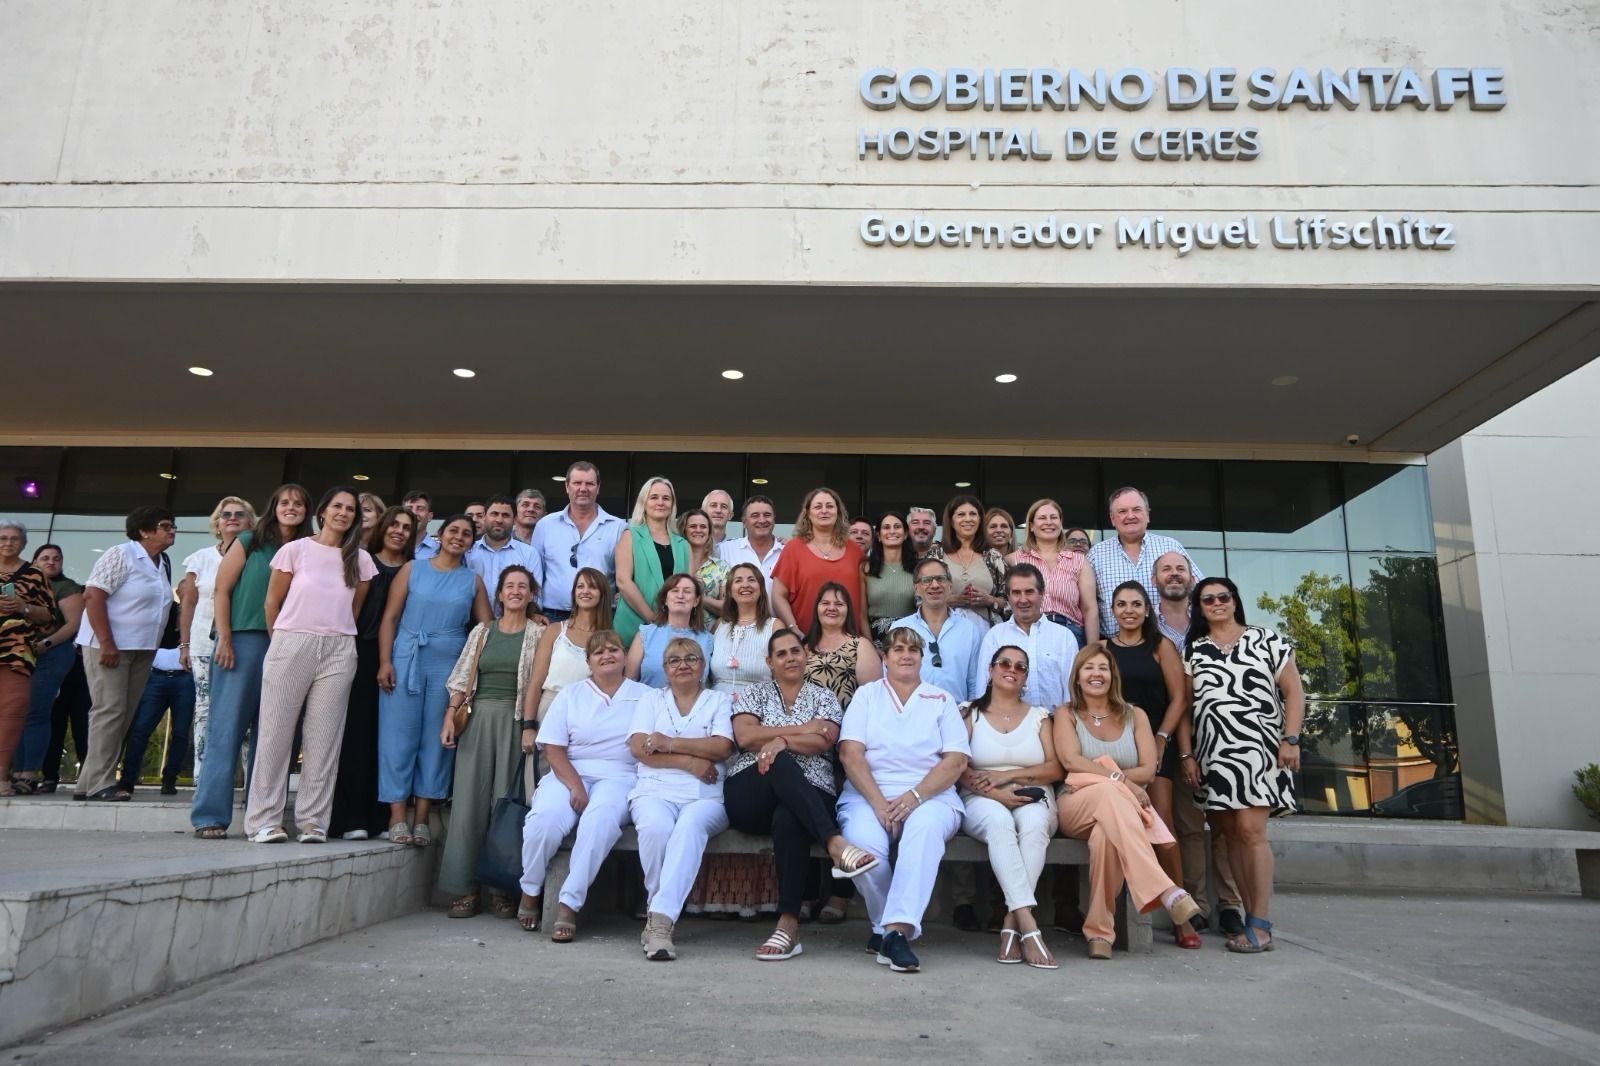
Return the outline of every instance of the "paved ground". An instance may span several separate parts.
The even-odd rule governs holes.
[[[1575,899],[1458,897],[1294,892],[1279,897],[1280,950],[1258,957],[1230,957],[1212,936],[1201,953],[1158,943],[1155,955],[1089,963],[1078,940],[1052,936],[1064,966],[1054,973],[992,964],[992,938],[935,927],[919,944],[926,971],[916,976],[892,975],[861,952],[864,922],[806,930],[806,955],[787,963],[758,963],[749,957],[766,926],[693,920],[684,925],[678,963],[646,963],[637,951],[637,924],[621,916],[597,918],[574,945],[560,946],[485,916],[455,922],[434,911],[413,915],[196,985],[0,1053],[3,1062],[158,1064],[208,1063],[547,1062],[857,1062],[880,1061],[1226,1063],[1393,1061],[1407,1064],[1600,1062],[1600,904]]]

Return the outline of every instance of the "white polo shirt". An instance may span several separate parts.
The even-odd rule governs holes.
[[[674,694],[668,689],[650,689],[650,695],[640,701],[633,718],[629,735],[660,733],[668,737],[693,740],[719,736],[732,741],[734,736],[731,724],[731,700],[727,693],[709,689],[702,691],[688,715],[679,713]],[[637,781],[630,796],[649,796],[680,803],[701,799],[721,799],[725,772],[722,762],[718,762],[716,783],[708,784],[686,770],[638,765]]]
[[[608,698],[591,677],[562,687],[540,725],[537,741],[541,747],[562,746],[580,777],[595,779],[629,779],[636,776],[637,764],[628,748],[628,741],[634,716],[640,704],[653,691],[645,685],[625,679],[616,693]]]
[[[870,774],[885,798],[894,798],[919,784],[945,753],[958,752],[970,756],[970,743],[955,697],[933,685],[922,681],[903,706],[887,678],[860,687],[846,710],[838,742],[855,741],[864,745]],[[923,802],[939,802],[958,810],[964,809],[953,786],[933,795],[923,795]],[[864,799],[847,780],[842,799]]]
[[[751,545],[748,537],[743,537],[736,540],[724,541],[716,546],[717,557],[729,568],[739,563],[753,563],[760,569],[770,588],[772,574],[785,543],[782,538],[774,537],[771,548],[763,555],[758,556],[756,551]]]

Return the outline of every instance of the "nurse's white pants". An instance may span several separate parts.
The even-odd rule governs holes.
[[[901,826],[896,857],[892,870],[889,863],[890,837],[878,821],[870,803],[852,791],[840,799],[838,809],[841,830],[847,841],[878,856],[881,862],[855,879],[867,908],[873,931],[882,934],[888,924],[903,923],[913,927],[909,939],[920,937],[922,919],[930,900],[946,844],[959,828],[962,810],[940,801],[927,802],[915,808]]]
[[[721,799],[701,799],[679,802],[652,796],[636,796],[630,798],[630,811],[637,834],[639,854],[648,900],[648,910],[676,922],[697,877],[705,848],[710,838],[728,828],[729,821]]]
[[[547,867],[568,834],[577,829],[569,861],[569,874],[558,895],[560,902],[574,910],[580,910],[603,861],[615,845],[629,819],[628,794],[635,784],[634,778],[606,779],[581,779],[589,800],[581,817],[571,808],[569,791],[553,773],[543,777],[535,791],[529,813],[524,822],[521,890],[529,896],[541,896]]]

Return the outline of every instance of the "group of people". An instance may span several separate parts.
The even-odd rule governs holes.
[[[959,829],[985,843],[1004,904],[997,962],[1056,968],[1033,908],[1047,846],[1056,831],[1087,840],[1092,861],[1083,927],[1091,958],[1111,957],[1114,900],[1125,885],[1140,910],[1167,909],[1181,947],[1201,946],[1205,820],[1209,818],[1230,951],[1271,950],[1269,815],[1293,809],[1303,699],[1291,647],[1273,630],[1246,625],[1242,599],[1229,579],[1203,576],[1178,541],[1149,531],[1150,501],[1134,487],[1110,497],[1111,536],[1094,545],[1048,498],[1028,507],[1019,546],[1012,516],[969,496],[855,523],[831,488],[807,492],[787,541],[777,536],[773,500],[752,495],[739,511],[744,536],[728,538],[735,500],[720,490],[682,512],[670,480],[646,480],[627,522],[599,507],[600,471],[581,461],[566,472],[567,506],[547,515],[541,494],[490,498],[434,525],[428,494],[411,491],[398,507],[342,486],[314,501],[300,485],[280,486],[260,514],[236,496],[219,501],[210,521],[216,544],[182,561],[174,668],[193,677],[196,780],[191,822],[202,840],[228,836],[237,770],[245,768],[245,834],[258,844],[286,841],[287,781],[299,748],[294,818],[300,842],[385,835],[392,843],[430,845],[430,805],[452,802],[439,879],[456,918],[478,913],[477,859],[497,796],[531,789],[519,895],[490,891],[492,913],[539,929],[548,864],[569,834],[576,833],[550,936],[574,940],[589,887],[627,823],[635,825],[647,897],[641,945],[648,959],[675,958],[674,929],[686,909],[775,910],[776,926],[755,957],[778,962],[801,954],[801,919],[839,920],[858,887],[873,928],[866,950],[897,973],[920,968],[914,951],[947,842]],[[74,798],[116,802],[129,797],[130,732],[172,611],[172,514],[146,507],[128,516],[126,542],[102,554],[84,588],[61,583],[59,556],[24,562],[25,527],[0,520],[0,759],[18,792],[37,779],[17,738],[48,720],[63,670],[50,656],[75,641],[91,693],[87,750]],[[772,856],[704,854],[710,839],[727,828],[772,837]]]

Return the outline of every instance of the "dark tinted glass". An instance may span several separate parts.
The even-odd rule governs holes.
[[[401,455],[400,451],[351,449],[347,450],[304,450],[290,453],[285,481],[298,483],[307,488],[315,499],[327,488],[337,484],[348,484],[363,492],[370,492],[382,498],[386,505],[398,504],[403,490],[397,482]],[[270,489],[261,501],[252,500],[258,507],[263,506]]]
[[[1308,701],[1301,733],[1302,770],[1296,777],[1298,794],[1306,811],[1312,813],[1339,814],[1364,813],[1369,807],[1365,734],[1367,708],[1361,704]]]
[[[1095,460],[1045,457],[985,457],[983,461],[983,498],[986,505],[1002,507],[1013,515],[1019,530],[1019,544],[1028,508],[1038,499],[1050,498],[1060,502],[1064,527],[1083,526],[1092,532],[1104,524],[1104,505],[1099,502],[1100,492],[1098,464]],[[928,504],[942,514],[942,503]]]
[[[1362,692],[1366,698],[1445,703],[1451,699],[1436,559],[1430,555],[1351,554],[1350,560],[1360,612]]]
[[[1347,502],[1345,506],[1349,548],[1360,551],[1396,551],[1433,552],[1435,548],[1426,469],[1421,466],[1342,464]]]
[[[896,456],[872,455],[866,457],[866,502],[863,514],[872,522],[888,508],[904,514],[910,506],[925,506],[942,515],[947,501],[958,494],[979,495],[979,462],[975,457],[906,455]]]
[[[743,454],[709,453],[636,453],[633,459],[633,476],[627,511],[622,518],[630,515],[639,490],[649,477],[662,476],[672,482],[677,496],[677,508],[680,515],[688,509],[700,507],[707,493],[719,488],[734,498],[736,511],[743,496],[744,458]]]
[[[61,495],[57,510],[93,514],[125,514],[139,506],[163,506],[167,504],[174,481],[161,475],[175,473],[176,456],[172,448],[71,448],[66,451]]]
[[[1345,533],[1333,464],[1321,463],[1231,461],[1221,464],[1228,548],[1345,549]]]
[[[497,494],[508,495],[512,477],[511,453],[494,451],[420,451],[407,453],[403,456],[401,476],[407,483],[402,490],[420,489],[429,493],[435,518],[441,518],[461,511],[469,501]]]
[[[1248,623],[1269,626],[1291,640],[1308,695],[1335,698],[1357,696],[1358,681],[1353,598],[1349,586],[1347,560],[1343,553],[1228,551],[1229,576],[1239,586]]]
[[[273,489],[284,481],[285,453],[280,449],[212,449],[192,448],[181,450],[177,462],[178,479],[174,485],[173,508],[179,514],[209,515],[221,498],[232,494],[246,499],[258,510],[264,506]],[[321,489],[312,488],[314,494]]]
[[[1210,461],[1122,459],[1105,459],[1103,463],[1104,495],[1097,501],[1096,524],[1105,529],[1109,514],[1109,495],[1122,487],[1137,487],[1149,497],[1151,512],[1150,529],[1175,537],[1187,548],[1223,547],[1221,515],[1217,490],[1217,464]]]
[[[780,535],[785,535],[792,527],[806,493],[814,488],[826,486],[840,494],[851,517],[860,512],[862,507],[860,460],[857,455],[805,454],[752,454],[749,459],[750,493],[767,495],[773,500]]]
[[[1373,814],[1386,817],[1449,819],[1461,819],[1463,807],[1459,763],[1459,747],[1453,711],[1445,706],[1370,706],[1368,716],[1368,750]]]
[[[14,515],[25,513],[47,512],[53,509],[58,487],[63,448],[8,447],[0,449],[0,513]]]
[[[632,512],[634,495],[629,488],[631,462],[629,453],[583,451],[558,451],[554,452],[520,452],[515,455],[515,469],[511,490],[495,489],[512,496],[524,489],[536,489],[544,493],[547,501],[546,513],[553,513],[567,506],[564,482],[566,472],[573,462],[584,461],[596,466],[600,480],[599,504],[604,510],[625,520]],[[670,469],[653,470],[644,476],[659,473],[677,481]],[[647,466],[650,456],[641,456]]]

